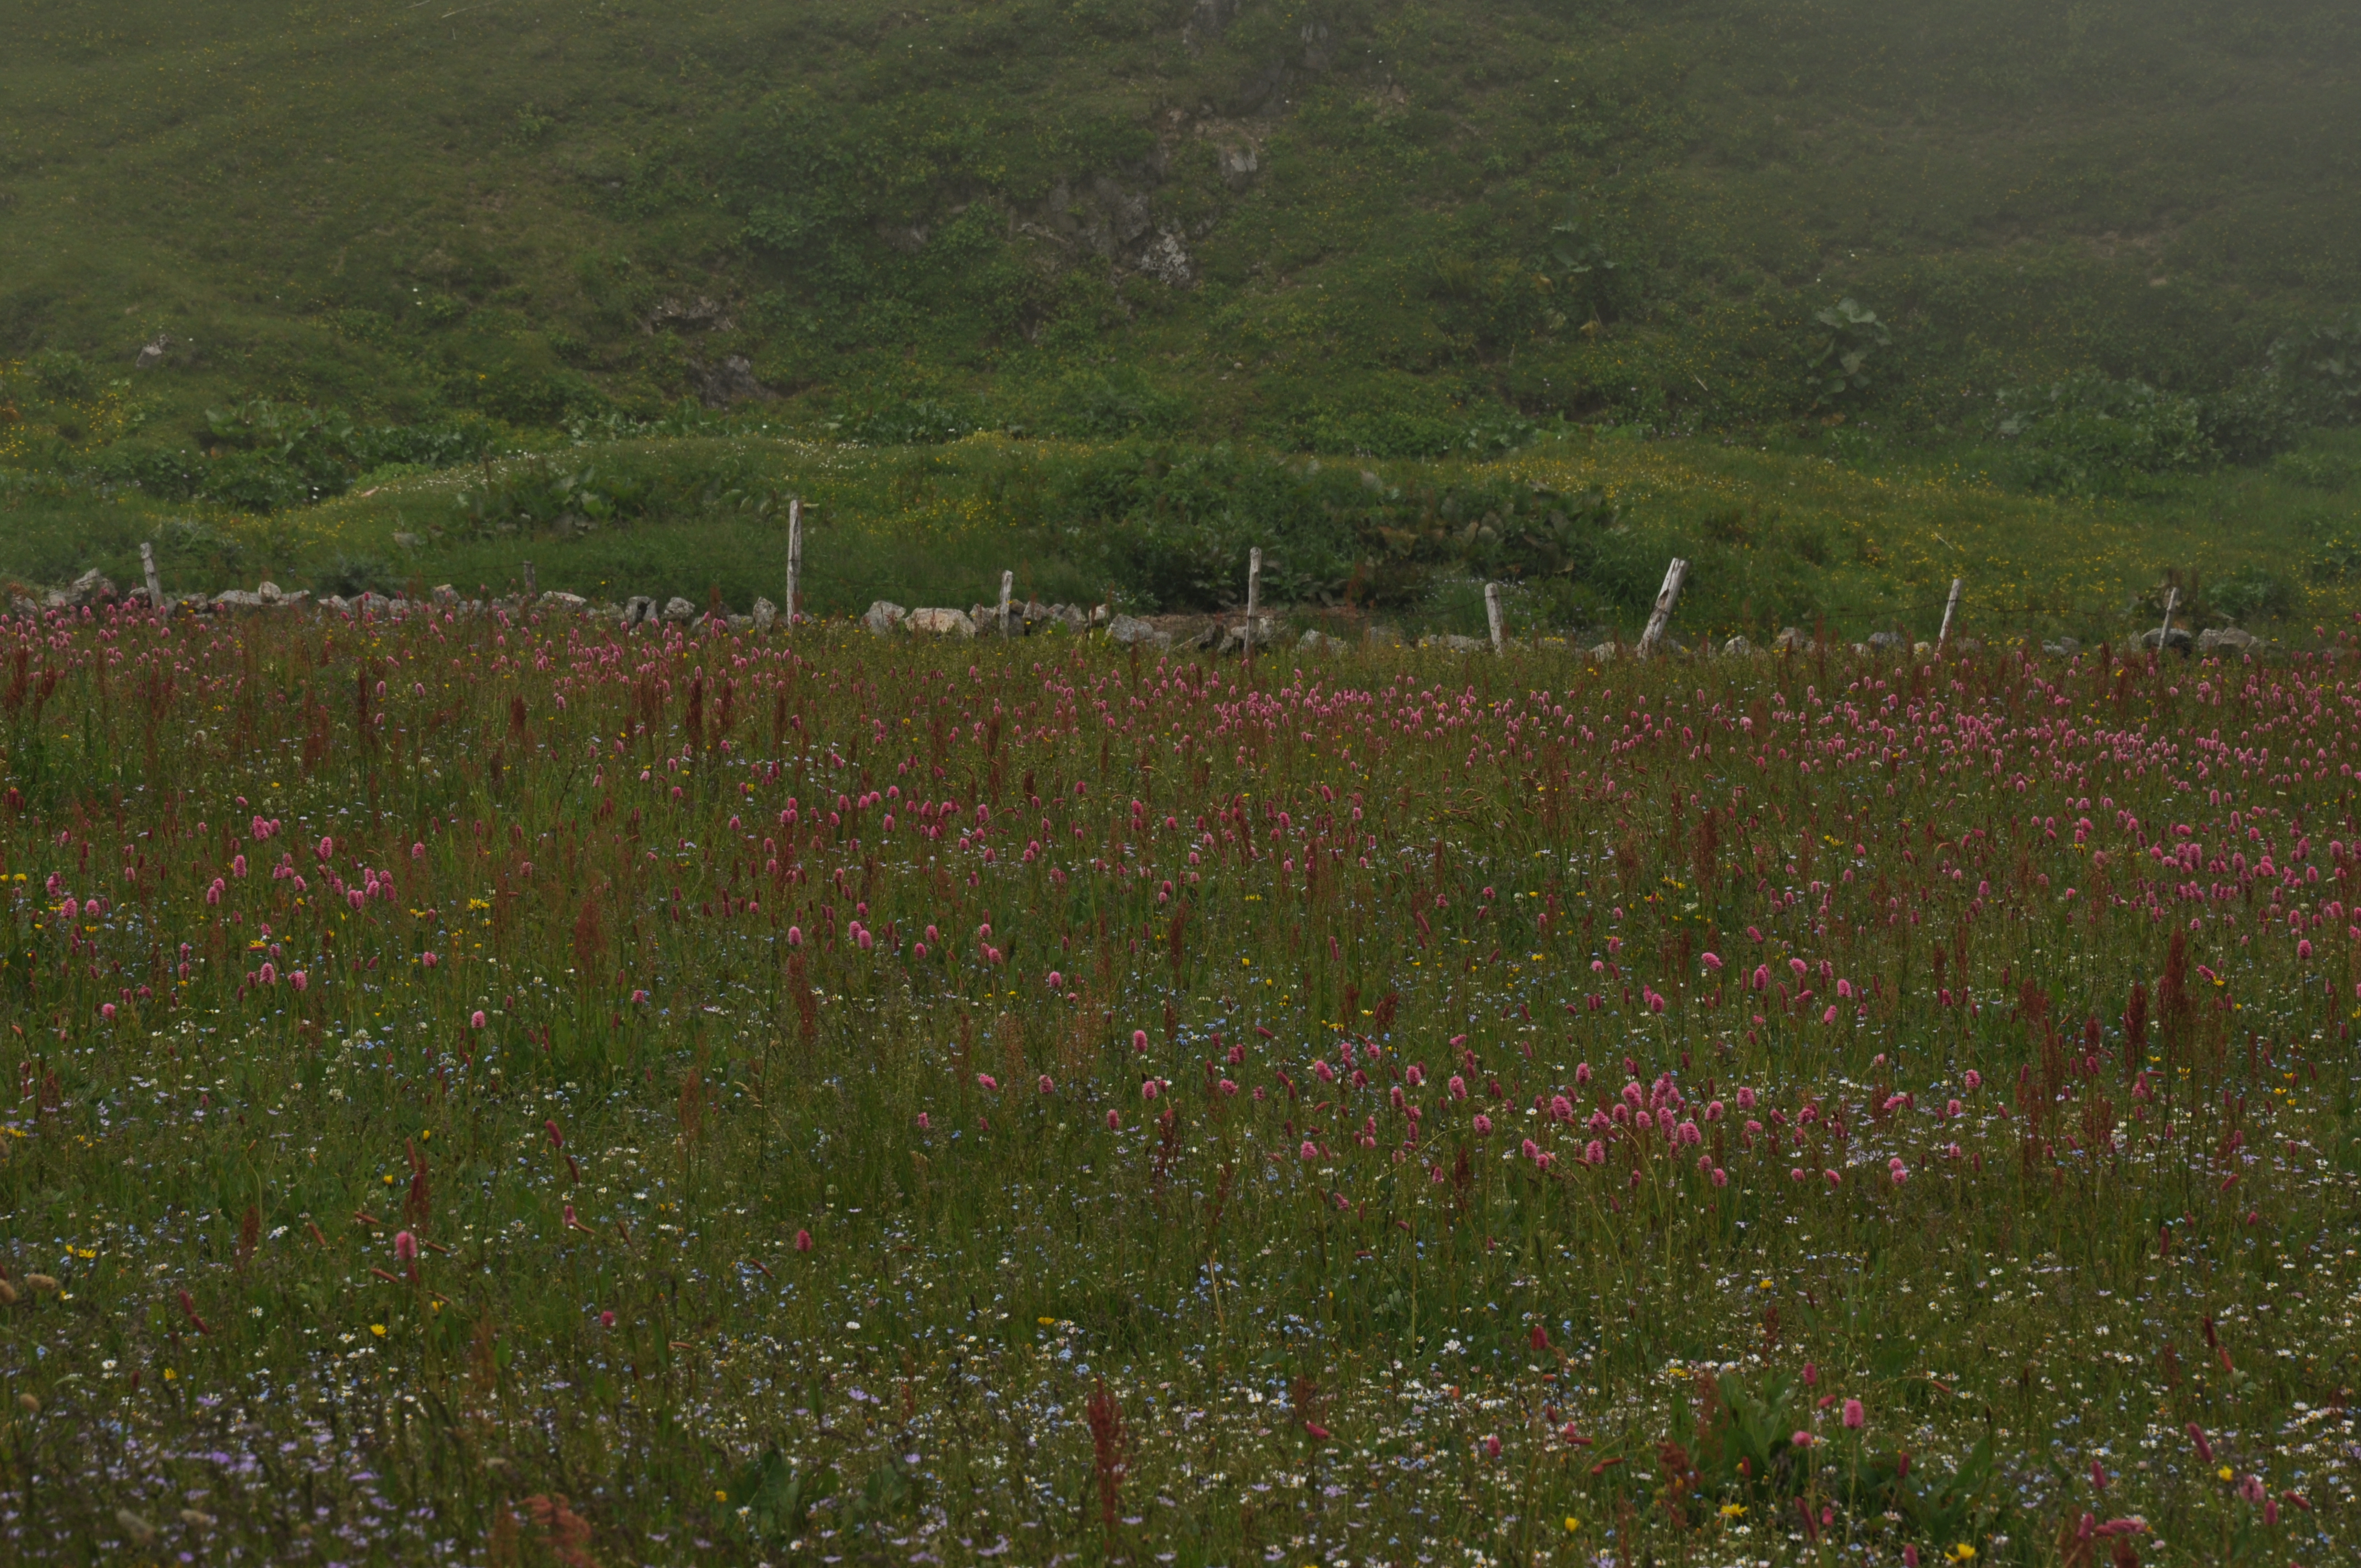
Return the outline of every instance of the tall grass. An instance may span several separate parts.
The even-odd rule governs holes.
[[[2267,664],[1989,654],[1935,664],[1800,657],[1596,666],[1561,653],[1212,664],[1041,641],[943,645],[509,619],[150,620],[12,622],[0,653],[8,1015],[19,1061],[2,1124],[0,1530],[27,1559],[174,1551],[280,1561],[1103,1560],[2075,1563],[2336,1561],[2354,1531],[2356,1107],[2352,653]]]

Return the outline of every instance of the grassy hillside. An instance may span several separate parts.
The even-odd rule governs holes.
[[[259,392],[406,420],[467,408],[523,424],[730,389],[712,370],[734,355],[799,408],[917,434],[930,421],[1107,435],[1141,428],[1254,436],[1312,448],[1430,451],[1466,435],[1471,411],[1706,427],[1850,405],[1919,425],[1973,422],[1993,391],[2089,369],[2215,393],[2361,299],[2351,124],[2361,110],[2361,22],[2330,3],[2174,5],[1726,0],[1661,5],[1006,0],[913,10],[875,0],[792,6],[163,5],[35,3],[12,28],[11,109],[0,137],[0,346],[76,353],[113,374],[160,331],[178,343],[141,389],[169,414]],[[1814,389],[1808,364],[1829,332],[1814,317],[1850,294],[1890,326],[1859,388]]]
[[[829,448],[859,473],[857,515],[913,526],[903,457],[841,455],[989,434],[1049,466],[972,497],[1042,578],[1116,585],[1145,604],[1213,603],[1252,534],[1282,546],[1299,594],[1450,615],[1455,574],[1554,577],[1550,613],[1611,622],[1662,565],[1614,565],[1625,532],[1752,565],[1699,581],[1732,624],[1825,613],[1867,624],[1925,592],[1813,532],[1865,525],[1850,500],[1807,525],[1761,520],[1787,470],[1577,516],[1607,526],[1521,554],[1386,543],[1464,528],[1426,468],[1399,505],[1296,504],[1257,489],[1262,451],[1461,468],[1478,488],[1596,448],[1600,430],[1674,439],[1667,471],[1715,473],[1727,439],[1765,458],[1886,477],[1902,495],[1956,470],[2030,519],[2022,559],[2037,565],[2059,530],[2124,539],[2125,583],[2054,605],[2069,620],[2119,616],[2165,572],[2259,573],[2232,609],[2265,620],[2322,612],[2361,548],[2341,429],[2361,400],[2361,226],[2348,126],[2361,111],[2361,21],[2333,5],[1837,0],[1443,5],[1198,0],[695,5],[70,5],[36,0],[16,17],[0,150],[0,570],[45,580],[108,562],[176,519],[169,553],[215,580],[270,569],[325,585],[512,571],[511,524],[544,555],[702,591],[713,539]],[[501,460],[623,483],[604,540],[575,539],[562,499],[483,512],[497,472],[422,474]],[[732,442],[746,472],[682,477],[707,451],[676,438]],[[305,504],[365,490],[358,510],[305,521]]]

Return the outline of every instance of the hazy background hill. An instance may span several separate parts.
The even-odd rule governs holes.
[[[2361,396],[2360,20],[2350,5],[2220,0],[1747,0],[1379,3],[1376,0],[1008,0],[973,4],[362,4],[27,0],[14,9],[0,152],[0,463],[254,515],[344,491],[368,473],[440,466],[549,439],[686,432],[683,400],[808,437],[896,446],[984,431],[1102,444],[1139,439],[1402,460],[1500,455],[1571,426],[1816,442],[1855,465],[1968,447],[1994,483],[2074,498],[2150,494],[2169,477],[2259,462],[2348,421]]]

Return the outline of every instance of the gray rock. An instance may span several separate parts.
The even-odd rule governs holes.
[[[566,592],[551,591],[542,595],[537,602],[540,608],[547,611],[580,614],[588,609],[588,601],[583,597]]]
[[[373,591],[365,591],[354,603],[360,613],[381,616],[390,614],[398,602]]]
[[[1418,645],[1421,649],[1432,649],[1460,652],[1488,652],[1491,645],[1485,640],[1454,634],[1434,634],[1421,637]]]
[[[344,614],[351,614],[356,608],[353,602],[341,596],[330,595],[320,600],[321,608]]]
[[[1217,650],[1220,653],[1243,652],[1250,644],[1258,648],[1272,646],[1279,634],[1278,623],[1275,617],[1262,616],[1250,622],[1244,621],[1224,628]]]
[[[2200,652],[2208,654],[2225,652],[2244,653],[2260,646],[2260,640],[2241,629],[2228,627],[2208,630],[2199,635],[2197,645]]]
[[[729,630],[734,632],[749,631],[754,629],[752,618],[749,615],[732,613],[724,617],[724,623]]]
[[[169,334],[159,333],[156,337],[141,346],[136,355],[133,367],[137,370],[147,370],[156,368],[163,363],[174,342]]]
[[[767,631],[773,629],[777,622],[779,612],[777,607],[765,598],[757,598],[752,608],[752,618],[754,628],[759,631]]]
[[[215,595],[212,602],[217,609],[226,611],[256,609],[265,608],[266,603],[258,593],[247,590],[231,589]]]
[[[1363,640],[1366,644],[1374,647],[1402,647],[1402,638],[1398,629],[1390,626],[1373,623],[1365,630]]]
[[[625,626],[635,626],[644,621],[651,622],[657,619],[658,605],[652,596],[635,595],[628,598],[622,609],[622,621]]]
[[[256,593],[265,606],[276,606],[280,603],[284,596],[276,583],[266,580],[258,584]]]
[[[437,608],[455,609],[460,602],[460,597],[453,586],[448,583],[435,587],[430,590],[430,599]]]
[[[664,603],[661,618],[667,623],[685,624],[695,620],[698,613],[697,608],[692,602],[682,597],[675,596]]]
[[[1741,657],[1751,655],[1754,651],[1750,641],[1741,634],[1730,638],[1722,645],[1721,653],[1728,657]]]
[[[2164,646],[2185,652],[2191,652],[2196,644],[2191,633],[2184,629],[2177,627],[2172,629],[2168,639],[2160,627],[2144,632],[2139,641],[2139,647],[2153,651]]]
[[[1905,647],[1907,640],[1901,634],[1892,631],[1880,631],[1871,635],[1868,640],[1869,648],[1880,652],[1890,652]]]
[[[873,635],[882,637],[889,635],[898,629],[906,619],[909,612],[903,607],[882,599],[873,603],[862,617],[863,625]]]
[[[708,408],[723,408],[743,401],[770,400],[778,395],[755,378],[750,360],[741,356],[731,355],[716,364],[690,361],[688,372],[697,384],[700,399]]]
[[[955,609],[937,608],[921,608],[909,612],[905,623],[912,632],[972,638],[977,635],[977,627],[971,616]]]
[[[115,585],[94,568],[83,573],[66,587],[50,590],[43,598],[48,609],[78,609],[110,601],[118,597]]]
[[[2046,641],[2041,645],[2044,653],[2050,656],[2070,659],[2079,653],[2081,647],[2078,640],[2071,637],[2061,637],[2053,641]]]
[[[1193,282],[1193,261],[1180,235],[1169,230],[1159,234],[1141,249],[1137,259],[1138,269],[1172,288],[1186,288]]]
[[[301,609],[306,606],[311,600],[310,589],[299,589],[291,594],[282,594],[276,602],[276,607],[283,609]]]
[[[1117,613],[1108,623],[1108,636],[1116,643],[1126,646],[1146,643],[1159,647],[1170,647],[1170,637],[1146,620],[1133,616]]]
[[[1341,639],[1316,630],[1305,630],[1297,644],[1299,651],[1311,653],[1340,653],[1348,651],[1350,645]]]
[[[1811,638],[1799,628],[1788,627],[1779,631],[1773,644],[1773,652],[1791,653],[1804,652],[1811,645]]]

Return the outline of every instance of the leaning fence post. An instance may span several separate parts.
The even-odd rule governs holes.
[[[1505,644],[1503,616],[1500,596],[1500,585],[1495,581],[1485,585],[1485,599],[1490,641],[1495,653],[1503,652]]]
[[[2162,625],[2159,631],[2158,651],[2160,654],[2169,649],[2172,619],[2177,604],[2178,586],[2169,587]]]
[[[998,609],[998,625],[1001,637],[1006,638],[1010,631],[1011,608],[1014,575],[1012,570],[1004,570],[1001,580]]]
[[[164,609],[160,578],[151,542],[143,542],[140,547],[141,561],[150,609],[159,612]]]
[[[1637,650],[1638,656],[1643,659],[1653,656],[1662,640],[1682,588],[1690,564],[1685,559],[1673,558]]]
[[[788,538],[785,615],[786,627],[790,634],[796,620],[802,564],[801,503],[799,499],[790,499],[788,512]]]
[[[1252,665],[1255,642],[1257,639],[1259,599],[1259,576],[1262,561],[1262,550],[1257,546],[1250,549],[1246,589],[1246,618],[1245,634],[1245,658],[1248,665]]]
[[[1936,646],[1937,656],[1940,656],[1946,645],[1963,592],[1963,579],[1954,578],[1950,587]]]

